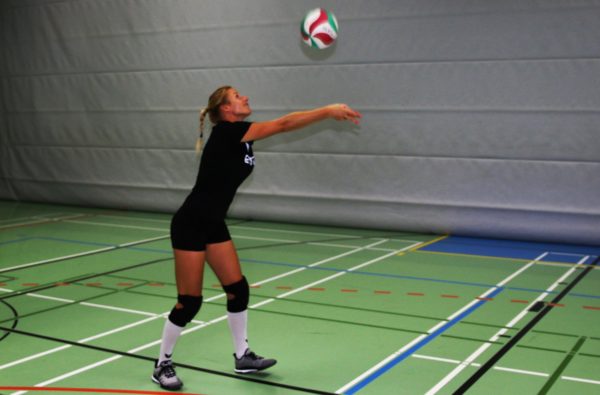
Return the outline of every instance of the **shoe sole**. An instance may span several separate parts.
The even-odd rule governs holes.
[[[265,370],[275,365],[277,363],[276,361],[272,364],[261,368],[245,369],[234,369],[235,373],[243,374],[254,373],[260,371]]]
[[[166,390],[175,391],[180,390],[183,386],[183,384],[180,385],[176,387],[171,387],[163,386],[158,379],[156,379],[152,374],[151,379],[152,381],[157,384],[162,388]]]

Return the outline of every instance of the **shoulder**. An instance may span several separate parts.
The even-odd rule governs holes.
[[[246,133],[250,127],[252,123],[248,122],[233,122],[221,121],[213,126],[210,138],[216,142],[218,141],[221,144],[227,144],[240,143],[243,137]]]
[[[242,121],[238,122],[231,122],[223,121],[218,123],[213,127],[212,134],[216,139],[232,143],[240,143],[242,139],[252,124],[251,122]]]

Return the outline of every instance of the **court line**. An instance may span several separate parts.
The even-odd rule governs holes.
[[[522,338],[526,334],[553,308],[553,306],[558,304],[562,298],[568,294],[571,290],[574,287],[591,271],[592,267],[599,263],[600,258],[596,258],[591,265],[589,265],[573,280],[549,303],[546,303],[545,307],[540,311],[522,328],[497,352],[483,364],[483,366],[479,369],[460,386],[458,390],[453,393],[457,394],[462,394],[476,382]],[[573,268],[554,284],[559,285],[565,279],[570,272],[576,270]],[[581,266],[587,260],[587,256],[584,260],[580,261]]]
[[[538,393],[540,395],[547,394],[548,392],[554,385],[561,375],[565,370],[571,361],[579,351],[583,345],[587,338],[586,336],[581,336],[576,343],[567,354],[561,363],[552,374],[549,379],[546,383]]]
[[[445,252],[428,251],[424,250],[419,250],[417,251],[413,251],[419,254],[424,254],[446,256],[463,258],[480,259],[500,260],[505,261],[509,261],[517,263],[524,263],[530,261],[527,259],[515,258],[492,256],[472,254],[451,253]],[[551,261],[545,261],[536,263],[540,266],[565,267],[571,267],[575,265],[575,263],[571,263]],[[583,257],[587,254],[576,254],[575,256]],[[594,270],[600,270],[600,267],[595,267]],[[550,254],[557,254],[556,252],[550,251]]]
[[[442,321],[431,328],[427,332],[428,335],[421,335],[416,338],[357,377],[337,390],[336,393],[343,393],[349,395],[354,394],[364,387],[430,342],[432,340],[467,316],[488,301],[475,299],[451,315],[444,321]],[[481,298],[486,298],[495,293],[501,292],[504,285],[533,265],[537,261],[544,258],[548,253],[544,253],[536,258],[507,277],[479,296]]]
[[[74,371],[37,384],[36,387],[41,386],[45,386],[105,364],[121,358],[123,355],[117,355],[83,367]],[[359,247],[352,251],[345,252],[341,254],[315,262],[311,265],[319,265],[366,249],[366,248],[388,241],[384,239],[363,247]],[[214,319],[197,326],[182,331],[182,336],[227,319],[227,315],[223,315]],[[307,269],[301,268],[269,278],[253,285],[260,285]],[[146,349],[160,344],[161,339],[137,347],[127,351],[128,354],[133,354]],[[71,345],[61,346],[53,350],[46,351],[41,355],[35,357],[31,356],[20,361],[25,362],[36,358],[42,356],[71,347]],[[125,328],[136,326],[158,318],[159,317],[152,317],[118,328],[121,331],[130,328]],[[0,366],[0,370],[21,363],[19,360]],[[205,300],[208,302],[225,296],[225,292]],[[84,340],[89,341],[90,337],[79,341],[76,343],[84,343]],[[21,395],[26,392],[16,392],[11,395]],[[98,334],[94,338],[106,336],[106,334]],[[356,267],[362,267],[366,264],[361,264]],[[336,277],[344,273],[336,273]],[[387,254],[383,257],[391,256],[391,254]],[[413,245],[406,247],[406,249],[411,248]],[[256,308],[255,305],[249,308]],[[117,329],[111,332],[116,333]]]
[[[411,280],[437,282],[477,287],[490,287],[494,284],[476,283],[422,277],[398,275],[382,273],[364,272],[357,271],[356,274],[394,278],[399,278]],[[40,239],[67,242],[78,243],[86,245],[106,245],[106,249],[101,249],[89,251],[88,254],[98,253],[111,250],[120,247],[105,243],[88,242],[48,237],[40,237]],[[241,258],[241,261],[258,263],[300,267],[307,267],[303,265],[265,261],[246,259]],[[139,248],[128,246],[132,250],[146,251],[159,253],[172,254],[170,250],[151,249]],[[505,287],[505,289],[510,290],[539,293],[544,290],[515,287]],[[290,244],[301,244],[330,246],[326,243],[305,242],[290,240]],[[599,299],[600,295],[580,294],[574,293],[570,296],[586,298]],[[516,260],[509,258],[482,257],[492,259],[499,259],[523,262],[529,262],[525,260]],[[395,250],[372,247],[368,249],[375,251],[393,251]],[[341,269],[327,268],[317,268],[317,270],[322,270],[337,271]],[[267,241],[288,241],[283,239],[263,239]],[[560,264],[561,267],[573,267],[575,264]],[[339,245],[340,248],[348,248],[353,249],[358,247],[349,245],[343,247]],[[52,258],[58,260],[70,257],[77,257],[77,255],[72,256]],[[547,262],[536,262],[537,265],[551,265]],[[38,263],[44,263],[44,261],[39,261],[19,266],[31,265]],[[232,235],[236,238],[250,238],[246,236]],[[132,242],[135,244],[153,240],[153,238],[139,242]],[[599,271],[600,267],[593,267]],[[244,250],[243,246],[240,250]]]
[[[583,383],[600,385],[600,380],[596,380],[579,378],[570,376],[561,376],[561,379],[570,381],[579,382]]]
[[[563,281],[567,278],[589,258],[585,257],[579,261],[578,265],[573,267],[565,273],[551,285],[531,303],[513,318],[505,327],[501,329],[470,355],[458,366],[447,375],[429,390],[426,394],[431,395],[435,394],[443,388],[493,344],[489,342],[495,342],[511,328],[519,322],[522,318],[526,316],[532,306],[545,298]]]
[[[131,242],[124,243],[103,248],[69,255],[47,259],[24,264],[19,265],[11,267],[0,269],[0,273],[3,273],[15,270],[37,266],[59,261],[66,260],[78,257],[97,254],[103,252],[124,248],[139,244],[143,244],[152,241],[168,238],[169,234],[155,237]]]
[[[586,379],[573,378],[573,380],[585,381]],[[510,368],[505,368],[508,369]]]
[[[496,366],[492,369],[518,374],[534,376],[547,378],[551,375],[547,373],[512,368]],[[463,361],[444,358],[430,356],[419,354],[413,354],[412,357],[414,358],[434,361],[438,362],[442,362],[451,364],[458,365]],[[480,367],[482,364],[473,362],[469,365],[475,367]]]
[[[240,235],[233,233],[232,234],[233,239],[256,240],[301,245],[314,245],[328,247],[332,247],[348,249],[353,249],[360,246],[355,245],[331,243],[286,239],[266,238]],[[45,236],[37,236],[5,242],[6,243],[16,242],[28,240],[34,240],[38,239],[85,245],[104,246],[114,246],[112,244],[77,240],[51,237]],[[163,253],[172,254],[172,250],[168,250],[155,248],[130,248],[134,250]],[[373,247],[369,250],[378,251],[395,251],[395,249],[389,248],[377,248]],[[259,248],[264,246],[256,246]],[[245,249],[243,247],[237,249]],[[348,240],[346,239],[338,239],[341,240]],[[353,237],[352,240],[356,240]],[[1,246],[4,243],[0,243]]]
[[[33,293],[28,293],[24,296],[26,296],[49,300],[61,302],[68,304],[78,304],[83,306],[96,308],[101,309],[129,313],[139,315],[150,316],[154,317],[158,315],[159,316],[163,316],[168,313],[159,314],[138,310],[130,309],[107,305],[87,302],[79,302],[75,300],[68,299],[55,297]],[[0,291],[9,293],[15,291],[13,290],[4,288],[0,288]],[[205,322],[198,320],[191,320],[192,323],[202,324]]]
[[[29,237],[22,237],[20,238],[11,240],[0,242],[0,245],[12,244],[13,243],[18,243],[30,240],[35,238]]]
[[[169,313],[169,311],[158,314],[148,313],[153,315],[149,318],[138,321],[107,331],[82,339],[76,341],[76,343],[85,344],[91,341],[116,333],[127,330],[139,325],[145,324],[156,319],[166,317]],[[70,345],[64,345],[36,354],[2,365],[0,365],[0,370],[20,364],[68,348],[73,347]],[[215,300],[224,296],[226,294],[220,294],[205,300],[208,302]],[[191,322],[196,322],[203,326],[206,322],[195,320]],[[112,309],[119,309],[111,306]],[[81,302],[82,305],[87,302]],[[93,307],[100,306],[97,305]]]
[[[491,369],[502,371],[505,371],[511,373],[534,376],[547,378],[551,376],[549,373],[540,372],[499,366],[495,366]],[[413,354],[412,357],[419,359],[441,362],[457,365],[463,363],[462,361],[458,360],[437,357],[419,354]],[[586,378],[567,376],[560,376],[560,379],[564,380],[596,385],[600,385],[600,380],[586,379]],[[469,366],[478,367],[482,366],[482,364],[473,362]]]
[[[243,225],[228,225],[229,228],[235,228],[245,230],[282,233],[297,234],[315,236],[320,236],[353,239],[382,238],[377,235],[369,236],[352,235],[331,233],[303,231],[299,231],[280,229],[268,229],[257,227],[251,227]],[[124,225],[118,224],[87,221],[64,221],[67,222],[82,224],[104,226],[112,226],[124,228],[151,230],[158,230],[165,231],[165,228],[146,227],[134,225]],[[385,237],[387,239],[391,241],[396,241],[414,243],[423,243],[424,241],[405,239],[400,239]],[[115,216],[97,215],[96,218],[103,217],[117,217]],[[160,220],[151,220],[155,222],[163,222]],[[165,223],[170,223],[170,220],[164,220]],[[294,242],[301,242],[303,241],[294,240]]]
[[[60,222],[64,222],[71,218],[77,218],[91,216],[91,214],[75,214],[64,217],[50,218],[33,221],[4,225],[0,226],[0,230],[5,229],[16,228],[30,225],[46,223]]]
[[[20,217],[4,219],[0,219],[0,223],[4,222],[8,222],[26,220],[43,218],[54,215],[59,216],[59,214],[64,214],[73,215],[73,213],[53,212],[55,213],[48,213],[44,214],[32,215]],[[76,213],[82,215],[84,214],[82,213]]]
[[[96,393],[126,394],[143,395],[157,395],[172,394],[172,392],[154,391],[134,390],[118,389],[84,388],[62,387],[38,387],[16,386],[0,386],[0,390],[13,390],[36,391],[61,392],[73,392]],[[177,392],[177,394],[184,395],[203,395],[199,394],[181,392]]]
[[[303,234],[307,234],[320,236],[335,237],[350,237],[363,238],[363,236],[345,235],[329,233],[318,232],[300,231],[289,230],[283,229],[268,229],[256,227],[250,227],[243,225],[228,225],[228,227],[234,227],[244,229],[259,231],[273,232],[282,233]],[[115,218],[122,219],[133,219],[151,222],[166,223],[166,224],[171,223],[169,219],[162,220],[158,219],[152,219],[129,217],[110,215],[104,215],[100,214],[99,217]]]

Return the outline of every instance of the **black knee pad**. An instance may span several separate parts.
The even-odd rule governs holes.
[[[249,284],[244,276],[239,282],[225,286],[224,284],[223,288],[225,292],[234,296],[232,299],[228,299],[227,304],[227,311],[232,313],[241,312],[247,309],[248,304],[249,300]]]
[[[178,326],[183,327],[193,319],[199,311],[202,304],[203,298],[202,296],[178,295],[177,301],[184,307],[180,308],[174,307],[171,312],[169,316],[169,320],[174,324]]]

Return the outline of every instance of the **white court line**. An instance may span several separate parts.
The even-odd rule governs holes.
[[[0,219],[0,223],[7,222],[36,219],[35,220],[42,218],[40,219],[50,219],[46,217],[55,216],[61,217],[60,216],[65,214],[72,215],[76,215],[80,216],[86,214],[80,213],[68,213],[58,212],[54,212],[52,213],[40,214],[21,217],[10,218],[4,219]],[[19,225],[18,221],[16,224],[10,224],[13,225]]]
[[[269,238],[264,238],[253,236],[245,236],[232,234],[232,238],[237,239],[242,239],[277,242],[295,244],[301,244],[322,246],[331,247],[349,248],[351,249],[357,247],[353,245],[336,244],[321,242],[305,242],[300,240]],[[135,226],[137,225],[125,225],[87,221],[71,220],[66,222],[87,225],[124,228],[157,231],[165,231],[166,229],[162,228]],[[356,239],[362,238],[359,236],[330,234],[324,233],[284,230],[277,230],[231,225],[230,227],[250,230],[267,231],[265,232],[273,231],[296,234],[331,236],[342,237]],[[558,267],[573,266],[569,263],[545,262],[537,262],[537,264],[545,266]],[[420,241],[404,239],[386,239],[390,241],[418,243],[423,243],[426,241]],[[550,254],[580,256],[585,256],[582,254],[575,254],[559,253],[550,251]],[[375,251],[393,251],[393,249],[375,248],[371,249]],[[104,215],[107,217],[121,218],[116,216],[112,216]],[[593,270],[600,270],[600,267],[594,267]],[[152,220],[156,222],[161,220]],[[101,250],[95,251],[100,252]]]
[[[354,379],[337,390],[336,393],[344,393],[373,374],[381,368],[385,366],[404,352],[423,340],[429,335],[437,330],[437,329],[469,309],[474,305],[480,302],[477,298],[472,301],[448,317],[432,327],[424,334],[420,335],[407,344],[378,363]],[[537,261],[544,258],[548,253],[544,253],[507,277],[503,280],[479,296],[479,298],[484,298],[532,266]]]
[[[72,372],[54,378],[35,385],[37,387],[42,387],[75,375],[116,360],[121,358],[123,355],[117,355],[87,366]],[[71,345],[58,347],[32,356],[0,366],[0,370],[56,352],[72,347]],[[78,341],[80,343],[101,337],[139,325],[156,319],[160,316],[152,317],[121,327],[109,332],[102,333],[92,337]],[[385,242],[385,239],[366,246],[357,248],[352,251],[337,255],[335,257],[327,258],[309,265],[313,267],[350,254],[365,250],[369,247]],[[183,331],[182,335],[187,334],[206,327],[213,324],[227,319],[227,314]],[[160,344],[161,339],[145,344],[130,350],[126,353],[135,353]],[[307,269],[305,268],[300,268],[287,273],[269,278],[253,285],[263,284]],[[208,302],[225,296],[225,292],[205,300]],[[22,395],[28,391],[19,391],[11,395]],[[364,263],[353,268],[355,270],[360,267],[364,267],[367,263]],[[410,249],[418,244],[407,246],[404,250]],[[386,257],[392,255],[386,253]],[[249,308],[255,308],[253,305]],[[284,296],[278,295],[279,298]],[[376,260],[371,260],[370,263]]]
[[[89,225],[121,228],[141,230],[159,231],[163,232],[168,230],[168,227],[161,228],[132,225],[124,225],[120,224],[106,223],[91,221],[69,220],[64,222],[78,224]]]
[[[453,370],[428,391],[425,395],[434,395],[444,387],[484,352],[505,333],[522,319],[528,313],[530,308],[550,294],[555,288],[578,268],[589,258],[586,256],[564,274],[541,294],[530,304],[526,307],[509,322],[505,327],[501,329],[486,342],[475,351]]]
[[[138,310],[129,309],[113,306],[101,304],[92,303],[88,302],[78,302],[74,300],[67,299],[55,297],[34,293],[28,293],[23,296],[33,297],[48,300],[56,301],[68,304],[78,304],[84,306],[97,308],[107,310],[129,313],[139,315],[150,316],[155,317],[157,314],[149,312]],[[9,293],[15,291],[10,289],[0,288],[0,291]],[[201,324],[205,323],[202,321],[193,320],[190,322]],[[159,316],[163,315],[162,313],[157,315]]]
[[[273,232],[282,233],[301,234],[306,235],[310,235],[332,237],[336,237],[354,239],[358,239],[365,238],[364,236],[346,235],[342,234],[326,233],[319,232],[299,231],[288,230],[278,229],[269,229],[253,227],[241,225],[229,225],[229,227],[257,231]],[[390,241],[395,241],[415,243],[424,243],[424,241],[405,239],[386,238]],[[367,238],[380,239],[381,237],[374,236],[372,237],[365,237]]]
[[[8,228],[41,223],[50,223],[54,222],[65,221],[66,219],[75,218],[87,215],[85,214],[73,214],[75,215],[64,216],[66,217],[47,218],[38,220],[19,223],[9,224],[0,226],[0,229]]]
[[[352,248],[352,249],[358,247],[354,245],[333,244],[321,242],[306,242],[301,240],[293,239],[267,238],[234,234],[231,235],[235,239],[239,239],[263,241],[294,244],[299,244],[316,245],[329,247]],[[165,231],[165,228],[146,227],[134,225],[126,225],[88,221],[70,220],[72,221],[63,221],[65,222],[86,225],[112,227],[158,231]],[[286,231],[289,233],[295,233],[310,234],[306,232]],[[392,251],[392,249],[375,249],[373,250]],[[360,237],[358,236],[348,236],[348,238],[352,238],[355,239]],[[404,240],[404,242],[409,242],[414,243],[418,241]],[[263,230],[260,228],[254,228],[257,230]],[[401,239],[396,241],[402,241]]]
[[[355,238],[363,238],[363,236],[319,232],[299,231],[280,229],[273,229],[254,227],[242,225],[228,225],[228,227],[258,231],[270,232],[285,233],[321,236],[332,237]],[[112,215],[98,214],[97,217],[101,217],[123,219],[129,219],[160,223],[170,223],[170,219],[165,219],[165,220],[145,218],[117,216]],[[391,241],[395,241],[415,243],[422,242],[418,240],[387,238]],[[382,238],[380,237],[371,237],[374,238]]]
[[[551,374],[541,372],[533,371],[528,370],[516,369],[505,367],[496,366],[492,369],[518,374],[535,376],[542,377],[549,377]],[[420,359],[429,360],[438,362],[442,362],[457,365],[459,365],[463,361],[444,358],[423,355],[421,354],[413,354],[412,357]],[[480,367],[482,365],[478,363],[471,363],[470,366],[476,367]]]
[[[120,248],[127,247],[132,245],[144,243],[157,240],[162,239],[169,237],[169,235],[163,235],[161,236],[130,242],[89,251],[58,257],[28,263],[6,268],[0,269],[0,273],[18,269],[49,263],[66,259],[90,255],[102,252],[113,250]]]
[[[562,379],[570,381],[580,382],[590,384],[600,385],[600,381],[599,380],[595,380],[579,378],[570,376],[561,376],[561,380]]]
[[[508,368],[508,367],[494,366],[492,369],[501,371],[505,371],[511,373],[534,376],[541,377],[550,377],[549,373],[540,372],[528,370]],[[457,365],[463,361],[444,358],[423,355],[421,354],[413,354],[412,357],[420,359],[435,361],[440,362],[448,363]],[[600,381],[569,376],[560,376],[562,380],[579,382],[589,384],[600,385]],[[483,365],[479,363],[470,363],[472,364],[469,366],[478,367]]]
[[[77,343],[85,344],[90,341],[94,340],[144,324],[159,318],[167,316],[170,312],[165,312],[160,314],[148,313],[133,310],[117,308],[113,306],[100,305],[96,304],[88,304],[89,306],[121,311],[126,310],[125,312],[133,313],[137,314],[144,313],[144,315],[151,315],[151,317],[138,321],[104,332],[82,339],[78,340]],[[72,345],[64,345],[32,355],[0,366],[0,370],[1,370],[45,356],[72,347]],[[225,295],[224,294],[220,294],[205,300],[208,302],[217,299]],[[192,322],[203,326],[206,322],[194,320]],[[1,289],[0,290],[11,292],[11,290]],[[44,295],[38,295],[39,297]],[[68,299],[64,299],[65,302]],[[85,302],[79,303],[84,304]]]
[[[97,217],[113,218],[123,220],[137,220],[149,222],[163,223],[169,225],[171,221],[170,219],[155,219],[149,218],[131,217],[114,215],[102,214],[98,214]]]

